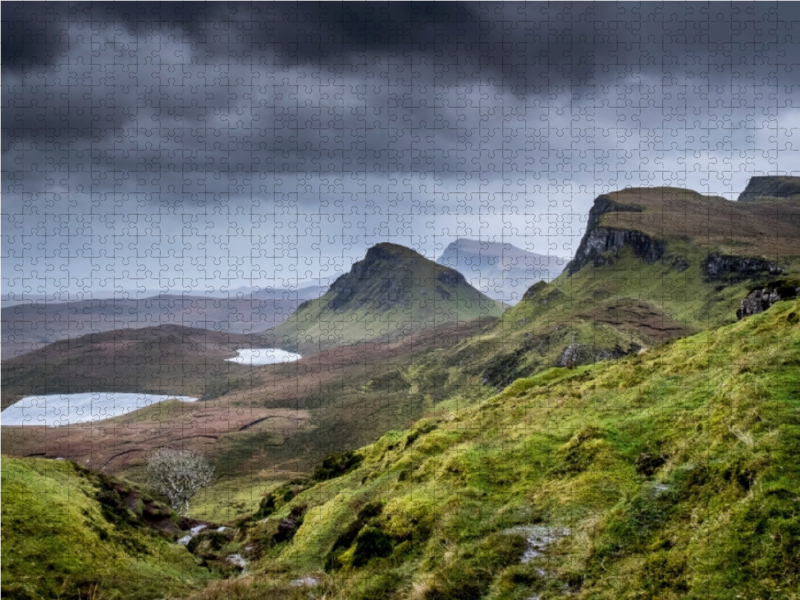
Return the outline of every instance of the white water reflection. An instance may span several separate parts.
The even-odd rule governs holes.
[[[225,360],[245,365],[253,366],[292,362],[301,359],[301,355],[274,348],[264,348],[262,349],[243,349],[237,350],[237,356]]]
[[[185,402],[195,402],[197,398],[183,396],[109,392],[91,392],[93,393],[57,394],[25,397],[7,408],[0,413],[0,424],[16,426],[31,425],[44,426],[56,426],[102,420],[122,415],[170,399],[175,399]]]

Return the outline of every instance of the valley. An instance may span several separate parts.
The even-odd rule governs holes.
[[[396,244],[377,243],[321,296],[298,303],[294,312],[268,330],[218,330],[173,323],[72,335],[2,362],[2,408],[28,396],[109,392],[197,398],[193,403],[170,399],[106,419],[54,427],[2,424],[2,452],[16,469],[55,470],[81,482],[97,472],[145,487],[144,460],[156,448],[173,446],[202,452],[213,463],[219,478],[193,501],[191,517],[232,528],[229,536],[199,537],[190,554],[216,583],[174,588],[181,598],[306,598],[309,591],[330,598],[379,599],[626,597],[644,589],[650,597],[722,597],[733,582],[750,597],[782,597],[800,586],[800,568],[790,550],[800,543],[791,499],[800,493],[791,457],[797,443],[800,359],[800,178],[757,179],[736,202],[677,188],[630,188],[596,197],[574,258],[527,288],[512,307],[472,286],[468,276]],[[499,265],[462,240],[449,252],[456,263],[471,253],[492,278]],[[249,578],[227,579],[226,557],[235,554],[247,559]],[[754,567],[736,572],[725,562],[745,554]],[[19,508],[4,498],[3,508],[12,520]]]

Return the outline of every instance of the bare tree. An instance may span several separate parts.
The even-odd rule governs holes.
[[[214,478],[214,469],[204,456],[194,451],[186,450],[177,450],[169,448],[161,448],[152,454],[147,462],[147,473],[149,482],[156,492],[165,495],[168,499],[173,509],[187,515],[189,510],[189,500],[200,490],[210,485]]]

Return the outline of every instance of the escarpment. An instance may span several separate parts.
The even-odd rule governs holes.
[[[607,195],[601,195],[596,200],[589,214],[586,232],[581,242],[573,260],[568,263],[566,270],[571,277],[589,263],[600,266],[614,261],[605,254],[612,251],[617,256],[622,248],[627,245],[631,247],[635,254],[646,263],[652,263],[663,257],[666,247],[664,242],[637,230],[601,226],[601,219],[602,215],[613,212],[643,212],[640,206],[620,204]]]

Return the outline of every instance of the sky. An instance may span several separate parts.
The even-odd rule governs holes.
[[[17,299],[43,294],[63,299],[100,297],[131,292],[215,292],[242,287],[292,287],[344,272],[374,244],[387,241],[410,246],[433,260],[457,237],[509,243],[538,254],[572,257],[596,195],[632,186],[678,186],[735,199],[753,175],[800,174],[800,3],[339,3],[2,2],[2,292]]]

